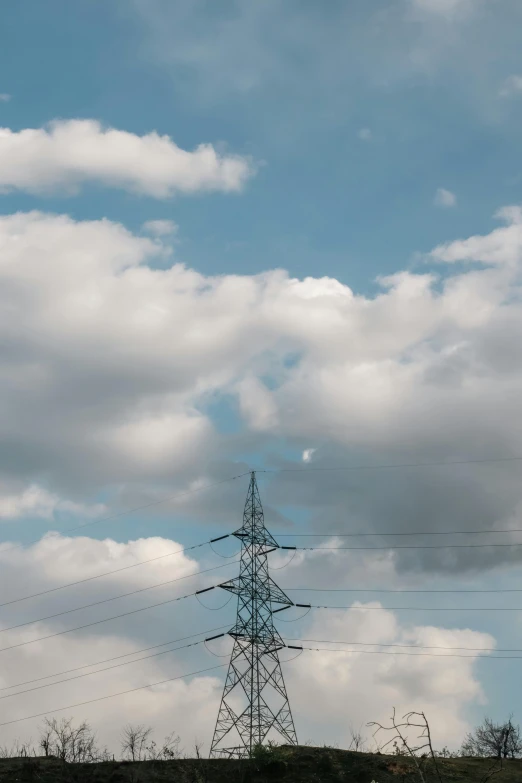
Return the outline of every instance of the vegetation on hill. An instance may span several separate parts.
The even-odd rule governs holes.
[[[257,783],[283,781],[290,783],[393,783],[415,783],[419,782],[418,771],[412,759],[406,756],[359,752],[328,748],[298,747],[280,747],[257,754],[251,761],[194,759],[183,758],[164,761],[108,761],[93,763],[67,763],[54,758],[0,759],[0,783],[28,782],[39,783],[148,783]],[[494,771],[496,760],[467,757],[439,758],[440,779],[431,761],[427,760],[424,769],[426,783],[486,783],[494,775],[494,783],[522,783],[522,759],[506,759],[501,770]]]
[[[260,783],[280,780],[289,783],[415,783],[488,783],[493,777],[496,783],[522,783],[522,738],[520,728],[511,719],[497,724],[488,717],[467,736],[460,750],[453,754],[445,748],[441,751],[434,750],[428,721],[423,712],[411,712],[398,719],[394,710],[388,724],[373,723],[373,752],[367,752],[367,742],[360,732],[352,731],[352,748],[344,751],[339,748],[278,745],[270,743],[256,747],[250,759],[203,759],[199,746],[195,746],[192,759],[181,751],[178,737],[173,733],[157,743],[150,727],[138,724],[125,726],[121,735],[121,760],[117,759],[100,746],[88,723],[75,724],[71,719],[45,719],[40,731],[38,749],[17,743],[11,748],[0,748],[0,782],[29,781],[44,783],[157,783],[169,781],[180,783]]]

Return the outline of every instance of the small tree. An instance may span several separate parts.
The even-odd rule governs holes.
[[[4,759],[13,758],[27,758],[36,755],[35,749],[32,746],[31,739],[27,742],[21,742],[17,738],[11,746],[0,746],[0,758]]]
[[[123,729],[121,741],[121,748],[123,757],[133,761],[140,761],[144,758],[148,741],[152,732],[152,727],[146,727],[141,724],[134,725],[128,723]]]
[[[507,722],[495,724],[491,718],[486,717],[481,725],[475,728],[473,732],[467,735],[462,745],[461,752],[463,756],[493,757],[500,759],[519,757],[522,753],[522,739],[520,726],[514,724],[511,715]]]
[[[46,756],[55,756],[64,762],[81,763],[86,763],[98,761],[107,757],[107,751],[102,751],[97,747],[95,735],[87,722],[84,721],[75,727],[71,718],[61,720],[45,718],[40,737],[39,744]]]
[[[181,752],[179,747],[180,743],[180,738],[172,732],[171,734],[166,736],[163,741],[159,745],[153,740],[145,747],[146,754],[145,758],[149,760],[162,761],[175,759],[181,757]]]
[[[362,732],[362,725],[356,730],[351,724],[349,727],[349,732],[351,740],[348,746],[348,750],[352,750],[358,752],[364,752],[366,745],[366,739]]]
[[[168,760],[179,758],[181,754],[179,746],[180,744],[180,738],[173,732],[164,738],[162,742],[158,744],[152,737],[153,727],[137,724],[129,724],[124,727],[122,734],[121,743],[122,754],[124,758],[134,761],[150,760],[153,761]]]

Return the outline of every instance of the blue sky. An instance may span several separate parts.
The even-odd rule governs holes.
[[[4,8],[0,38],[0,373],[0,514],[3,540],[15,543],[218,482],[254,467],[271,469],[430,463],[520,457],[522,208],[522,57],[519,44],[522,9],[517,0],[394,0],[367,3],[215,0],[27,1]],[[383,471],[266,473],[259,480],[270,526],[282,533],[306,530],[328,537],[347,530],[383,533],[392,530],[418,535],[447,530],[508,530],[501,541],[519,542],[522,514],[518,462]],[[289,673],[301,718],[300,736],[346,744],[349,722],[384,718],[392,705],[431,712],[441,743],[454,744],[486,710],[501,718],[512,710],[512,666],[491,661],[425,662],[370,666],[363,658],[331,666],[324,655],[325,690],[319,695],[305,663]],[[72,578],[224,533],[238,526],[246,488],[246,478],[83,530],[82,537],[57,537],[3,554],[4,589],[51,588]],[[520,548],[437,552],[306,555],[279,572],[283,586],[500,589],[518,587]],[[360,624],[341,612],[329,619],[306,618],[291,631],[334,638],[522,648],[519,614],[462,613],[388,614],[381,622],[370,612]],[[160,609],[138,624],[90,640],[112,652],[150,641],[172,615]],[[187,699],[209,733],[221,684],[196,678],[172,696],[182,717]],[[171,707],[151,692],[142,704],[153,722],[166,727]],[[41,666],[80,654],[85,636],[79,634],[50,653]],[[154,569],[111,583],[116,593],[159,579]],[[341,682],[353,699],[349,716],[328,712]],[[499,606],[503,596],[460,596],[446,605]],[[205,551],[195,566],[181,557],[168,573],[212,566],[220,560]],[[114,741],[112,716],[91,718]],[[414,596],[419,606],[442,606],[441,596]],[[409,595],[382,597],[383,606],[406,605]],[[10,663],[19,678],[31,657]],[[56,705],[51,693],[38,710]],[[360,682],[373,693],[367,704]],[[35,709],[26,701],[16,715]]]
[[[103,214],[134,227],[150,217],[166,217],[178,221],[184,259],[204,272],[251,272],[281,266],[298,275],[331,274],[365,292],[373,277],[410,264],[413,255],[451,237],[466,236],[488,227],[497,205],[515,201],[521,184],[515,163],[520,152],[521,101],[499,96],[505,81],[517,68],[517,3],[502,2],[502,12],[487,2],[465,19],[447,18],[440,14],[414,14],[399,3],[369,3],[361,12],[334,1],[319,11],[314,3],[292,4],[268,3],[253,13],[237,12],[233,4],[177,3],[159,34],[157,20],[167,4],[78,2],[75,6],[52,0],[44,6],[36,2],[10,5],[4,16],[1,64],[5,91],[14,95],[11,102],[2,106],[2,120],[12,128],[37,127],[58,117],[97,117],[107,124],[141,134],[152,130],[171,135],[180,146],[189,148],[202,141],[224,141],[232,150],[250,154],[265,164],[241,198],[188,199],[160,204],[91,191],[73,204],[52,200],[50,207],[88,218]],[[209,45],[213,24],[225,24],[234,20],[235,44],[214,42],[208,57],[191,56],[190,35]],[[433,209],[433,197],[439,186],[455,192],[459,202],[454,210]],[[241,86],[241,53],[249,47],[236,39],[253,32],[253,50],[246,64],[248,86]],[[178,39],[173,35],[183,17],[187,48],[177,55]],[[11,197],[7,208],[25,207],[27,200]],[[424,45],[426,62],[409,62]],[[372,132],[368,141],[357,137],[362,128]]]

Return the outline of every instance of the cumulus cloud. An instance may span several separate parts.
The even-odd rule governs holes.
[[[100,632],[49,639],[38,644],[19,647],[15,655],[3,654],[2,687],[33,680],[36,671],[42,677],[109,660],[94,670],[112,666],[111,670],[80,678],[75,676],[94,672],[91,667],[58,677],[69,682],[20,695],[16,694],[25,687],[2,693],[12,721],[23,720],[3,728],[3,737],[7,745],[19,738],[37,743],[43,715],[72,717],[77,722],[87,719],[96,732],[100,743],[109,747],[113,753],[120,754],[120,734],[128,719],[124,716],[139,716],[139,720],[154,727],[157,741],[174,731],[181,735],[183,746],[189,753],[195,740],[203,738],[208,746],[222,686],[219,661],[196,648],[190,657],[185,650],[131,663],[151,652],[138,652],[149,645],[129,635],[111,629],[104,634]],[[180,627],[167,629],[165,622],[163,632],[150,639],[150,644],[167,642],[185,636]],[[9,645],[23,642],[27,636],[19,632],[3,633],[3,642]],[[182,676],[203,669],[214,669],[218,670],[192,678]],[[40,626],[41,635],[52,631],[52,626]],[[134,692],[108,699],[104,697],[130,690]],[[76,708],[70,705],[95,701]],[[55,678],[37,684],[44,685],[53,682]],[[114,662],[129,665],[115,667]],[[24,719],[34,715],[39,716],[28,720]]]
[[[244,378],[238,386],[238,394],[241,413],[250,427],[255,430],[273,430],[278,424],[276,403],[267,387],[257,378],[250,376]]]
[[[434,204],[439,207],[451,207],[455,206],[457,200],[455,194],[450,191],[443,188],[438,188],[435,195],[434,200]]]
[[[220,663],[201,647],[165,654],[133,664],[137,651],[157,644],[161,647],[139,653],[138,657],[158,653],[194,640],[182,640],[192,634],[199,638],[228,619],[212,617],[192,597],[190,605],[171,600],[200,588],[220,581],[232,566],[226,565],[212,574],[198,574],[203,566],[184,553],[176,541],[153,537],[121,543],[110,539],[71,538],[52,534],[31,547],[0,548],[1,581],[11,600],[42,591],[54,591],[3,608],[0,626],[0,645],[2,658],[1,692],[11,720],[41,713],[182,675]],[[156,727],[160,737],[177,729],[189,746],[200,733],[199,722],[207,728],[214,719],[221,680],[219,671],[193,680],[183,678],[116,699],[64,711],[64,715],[91,721],[103,740],[117,753],[123,715],[132,713]],[[51,677],[35,685],[45,685],[56,680],[53,675],[83,666],[87,668],[61,675],[58,679],[73,678],[66,684],[34,690],[24,695],[10,695],[26,688],[4,689],[35,677]],[[36,737],[41,718],[7,727],[4,738]],[[112,658],[105,666],[130,662],[106,672],[76,679],[77,675],[105,667],[92,664]],[[170,580],[178,581],[124,598],[116,598],[120,594],[153,586]],[[133,614],[79,630],[73,629],[129,611]],[[166,605],[141,612],[134,611],[162,601],[170,601]],[[78,611],[70,610],[100,600],[105,602],[100,605]],[[63,590],[57,588],[79,580],[89,580]],[[114,569],[121,569],[111,575],[91,579]],[[21,628],[6,630],[24,622],[31,623]],[[156,560],[140,565],[135,564],[152,558]],[[48,618],[62,610],[64,615]],[[166,644],[180,638],[179,644]]]
[[[66,500],[38,485],[32,485],[18,491],[13,491],[6,487],[0,487],[0,519],[15,519],[25,516],[38,517],[46,519],[52,519],[56,512],[62,512],[79,515],[94,516],[103,512],[106,507],[102,504],[97,504],[90,506]]]
[[[149,239],[136,237],[110,222],[75,223],[67,218],[29,214],[2,218],[0,232],[3,257],[0,268],[4,298],[0,306],[3,334],[12,347],[5,345],[0,369],[7,397],[18,410],[19,422],[4,420],[6,437],[10,426],[30,434],[32,446],[18,439],[17,456],[5,454],[4,466],[9,473],[19,458],[33,464],[38,474],[76,459],[105,471],[109,462],[143,475],[142,471],[154,473],[161,464],[170,471],[176,463],[189,465],[198,443],[211,441],[210,426],[205,416],[193,408],[192,381],[198,371],[189,350],[181,364],[168,359],[164,353],[166,342],[182,347],[174,335],[185,319],[184,308],[190,305],[183,292],[185,284],[199,286],[198,276],[178,266],[159,278],[172,281],[161,295],[158,273],[141,264],[163,255],[162,247]],[[30,317],[16,327],[16,312],[20,317],[33,293],[39,291]],[[195,348],[200,339],[190,328],[185,337]],[[180,308],[172,309],[171,297],[177,288]],[[113,481],[117,481],[121,471],[108,468]],[[50,432],[54,446],[48,451]]]
[[[433,272],[401,272],[381,280],[377,296],[363,297],[335,279],[293,279],[280,269],[257,275],[207,277],[179,264],[160,240],[134,235],[108,220],[76,222],[67,217],[30,213],[0,218],[0,327],[2,335],[0,370],[0,425],[6,447],[0,450],[0,474],[26,488],[45,478],[48,491],[81,503],[92,493],[126,485],[154,499],[168,480],[184,486],[202,478],[213,461],[223,463],[229,476],[238,472],[233,465],[237,440],[216,431],[212,415],[213,402],[237,401],[242,441],[250,450],[272,437],[283,438],[302,454],[312,441],[323,443],[317,464],[412,463],[519,454],[522,440],[518,411],[522,382],[522,355],[518,339],[522,318],[517,292],[522,243],[520,207],[511,206],[497,213],[504,224],[485,235],[449,242],[434,249],[428,260],[442,264],[446,277],[440,280]],[[372,487],[375,478],[361,472],[343,478],[312,472],[305,483],[299,473],[273,479],[273,504],[304,503],[310,511],[312,524],[334,532],[349,508],[352,521],[369,530],[388,525],[404,530],[449,528],[449,520],[461,527],[518,527],[522,501],[518,480],[508,465],[489,469],[487,485],[475,467],[380,474],[378,493]],[[520,559],[519,549],[404,555],[397,562],[408,568],[483,568]],[[215,519],[215,507],[204,512]]]
[[[522,258],[522,208],[518,206],[511,206],[500,209],[495,216],[507,225],[496,229],[484,236],[475,235],[464,240],[456,240],[437,246],[430,254],[433,260],[449,263],[462,262],[476,262],[488,265],[495,265],[516,267]],[[489,276],[485,275],[479,278],[472,276],[463,279],[464,283],[478,283],[482,280],[487,280]],[[497,298],[492,296],[493,302]]]
[[[76,589],[72,605],[89,602],[81,599],[98,597],[98,593],[106,595],[108,582],[115,595],[131,587],[141,587],[162,582],[169,578],[197,576],[199,567],[197,562],[182,552],[182,545],[174,541],[158,537],[147,537],[122,543],[108,538],[100,540],[83,536],[72,538],[56,533],[48,533],[38,543],[25,547],[3,546],[0,550],[0,559],[4,572],[2,578],[11,585],[10,592],[13,598],[29,595],[47,588],[57,588],[72,581],[87,580],[115,569],[123,569],[112,577],[93,581]],[[62,601],[71,605],[71,590],[52,596],[52,606]],[[20,604],[15,611],[35,614],[34,606]],[[136,567],[127,567],[149,560]]]
[[[453,646],[491,648],[495,642],[489,634],[464,630],[402,623],[392,612],[374,612],[370,607],[380,607],[379,603],[368,603],[368,611],[350,612],[318,613],[300,637],[304,646],[323,650],[305,652],[288,668],[288,686],[293,698],[293,707],[301,722],[301,734],[317,743],[338,744],[346,748],[350,741],[349,728],[373,721],[387,723],[394,705],[400,715],[410,710],[423,710],[430,720],[436,745],[441,748],[446,743],[453,748],[469,727],[467,717],[470,705],[483,701],[483,693],[475,672],[476,657],[443,660],[427,656],[412,656],[366,653],[365,650],[379,650],[378,644]],[[339,696],[344,692],[350,692],[349,701]],[[351,652],[327,652],[344,648]],[[344,646],[335,642],[348,642]]]
[[[14,623],[3,607],[0,647],[20,646],[2,652],[2,689],[33,679],[36,666],[39,677],[50,677],[36,685],[54,682],[56,674],[79,666],[85,669],[60,676],[70,681],[5,699],[11,721],[177,677],[182,678],[99,703],[68,708],[62,714],[88,720],[111,750],[117,753],[123,715],[139,715],[140,721],[154,726],[160,737],[173,731],[180,732],[183,746],[189,750],[195,738],[209,743],[217,713],[227,661],[213,657],[203,645],[159,655],[160,651],[190,643],[218,627],[232,625],[234,608],[209,618],[209,613],[191,599],[44,640],[39,638],[190,592],[223,578],[199,573],[202,566],[184,553],[171,556],[32,601],[19,603],[12,616],[19,622],[93,601],[174,578],[187,577],[178,583],[80,612],[49,619],[21,629],[4,630]],[[406,644],[490,648],[496,646],[493,637],[466,629],[421,625],[400,620],[390,611],[373,611],[381,604],[369,603],[356,612],[316,613],[296,630],[295,624],[280,626],[284,636],[302,638],[304,646],[344,649],[343,645],[326,642],[348,642],[346,649],[354,652],[309,652],[283,668],[300,738],[348,745],[348,727],[369,720],[385,720],[392,705],[405,710],[420,707],[429,715],[437,744],[455,743],[467,729],[468,710],[484,699],[475,671],[476,656],[445,660],[427,657],[383,656],[363,653],[379,644]],[[43,590],[133,564],[148,557],[159,557],[180,547],[177,542],[159,538],[143,539],[123,543],[53,535],[30,547],[0,551],[2,578],[10,587],[9,597],[18,597],[37,589]],[[3,728],[4,743],[15,738],[36,738],[41,717]],[[225,663],[225,667],[187,679],[183,675]],[[232,644],[228,637],[221,644],[213,650],[226,655]],[[123,663],[127,664],[76,679],[75,675]],[[132,663],[136,659],[151,654],[156,656]],[[164,644],[179,639],[178,644]]]
[[[299,659],[283,667],[300,739],[349,745],[349,726],[372,720],[386,720],[394,704],[400,712],[420,707],[428,714],[437,746],[447,743],[453,746],[469,727],[467,716],[470,707],[482,700],[482,692],[474,670],[476,658],[440,660],[436,658],[366,655],[359,649],[354,653],[305,652]],[[226,669],[220,668],[192,678],[184,678],[105,701],[66,710],[62,713],[77,720],[88,719],[102,741],[117,753],[124,715],[139,715],[140,721],[155,727],[160,737],[174,730],[180,733],[184,747],[188,752],[196,738],[209,746],[216,717]],[[62,706],[72,705],[223,664],[200,646],[127,665],[7,700],[10,720],[47,712]],[[121,656],[119,662],[129,662],[148,653],[135,653],[147,645],[132,636],[109,630],[104,634],[91,631],[88,635],[63,637],[19,648],[15,657],[7,658],[5,653],[1,682],[5,686],[33,678],[36,664],[39,677],[70,669],[72,660],[78,666]],[[348,617],[340,614],[328,620],[312,622],[303,635],[307,638],[333,640],[473,646],[489,646],[492,640],[487,634],[433,627],[405,627],[390,613],[381,613],[378,622],[373,612]],[[36,737],[41,717],[4,728],[4,739]],[[25,638],[20,632],[8,632],[3,642],[13,644]],[[167,641],[167,636],[156,633],[150,644]],[[326,649],[335,645],[315,644]],[[177,638],[174,627],[169,638]],[[227,653],[224,645],[219,653]]]
[[[19,190],[37,194],[57,192],[75,193],[83,184],[91,183],[118,188],[157,198],[167,198],[177,194],[219,191],[224,192],[238,192],[255,170],[250,159],[236,155],[220,155],[211,144],[201,144],[192,151],[183,150],[168,136],[152,132],[143,136],[112,128],[104,128],[99,122],[92,120],[66,120],[52,122],[48,127],[13,131],[8,128],[0,128],[0,189],[4,192]]]

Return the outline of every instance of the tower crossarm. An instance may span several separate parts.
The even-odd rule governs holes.
[[[255,591],[255,598],[262,603],[271,604],[275,603],[293,607],[294,603],[271,579],[269,583],[258,587]],[[237,577],[217,586],[231,593],[241,596],[246,594],[250,595],[251,589],[249,585],[244,583],[246,580],[242,577]]]

